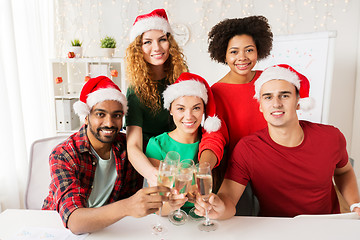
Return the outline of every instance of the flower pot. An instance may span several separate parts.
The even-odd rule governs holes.
[[[115,50],[115,48],[102,48],[103,56],[104,57],[110,58],[113,57]]]
[[[76,58],[81,58],[82,56],[82,47],[80,46],[71,46],[69,50],[69,52],[74,52]]]

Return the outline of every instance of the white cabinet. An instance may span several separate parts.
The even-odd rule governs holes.
[[[92,78],[97,76],[104,75],[113,80],[120,88],[123,93],[126,94],[126,88],[127,88],[125,80],[123,58],[66,58],[64,59],[51,59],[52,85],[54,114],[53,119],[56,124],[54,124],[56,133],[63,133],[74,132],[78,130],[80,126],[80,122],[78,117],[73,110],[73,103],[77,101],[79,98],[82,87],[85,83],[85,77],[88,76]],[[110,75],[112,71],[117,71],[118,75],[114,76]]]

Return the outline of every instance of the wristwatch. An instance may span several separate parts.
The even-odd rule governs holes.
[[[355,207],[356,207],[360,208],[360,201],[359,203],[355,203],[350,206],[350,210],[352,213]]]

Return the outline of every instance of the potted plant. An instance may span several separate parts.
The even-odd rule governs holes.
[[[78,58],[82,57],[82,43],[79,39],[75,39],[71,41],[71,47],[69,52],[73,52],[74,53],[76,58]]]
[[[104,57],[112,57],[114,54],[116,46],[116,40],[112,37],[106,36],[105,38],[101,39],[101,48],[103,49],[103,53]]]

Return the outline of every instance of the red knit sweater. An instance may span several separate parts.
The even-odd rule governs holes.
[[[259,110],[259,104],[253,97],[255,93],[254,88],[254,83],[260,75],[262,71],[256,71],[255,77],[251,82],[244,84],[214,83],[211,88],[215,99],[217,115],[222,119],[222,126],[220,130],[216,132],[208,133],[203,134],[199,149],[199,157],[203,150],[209,149],[213,151],[219,160],[221,160],[224,152],[224,148],[226,145],[227,152],[227,156],[230,156],[237,142],[243,137],[255,132],[256,131],[265,128],[267,124],[262,114]]]

